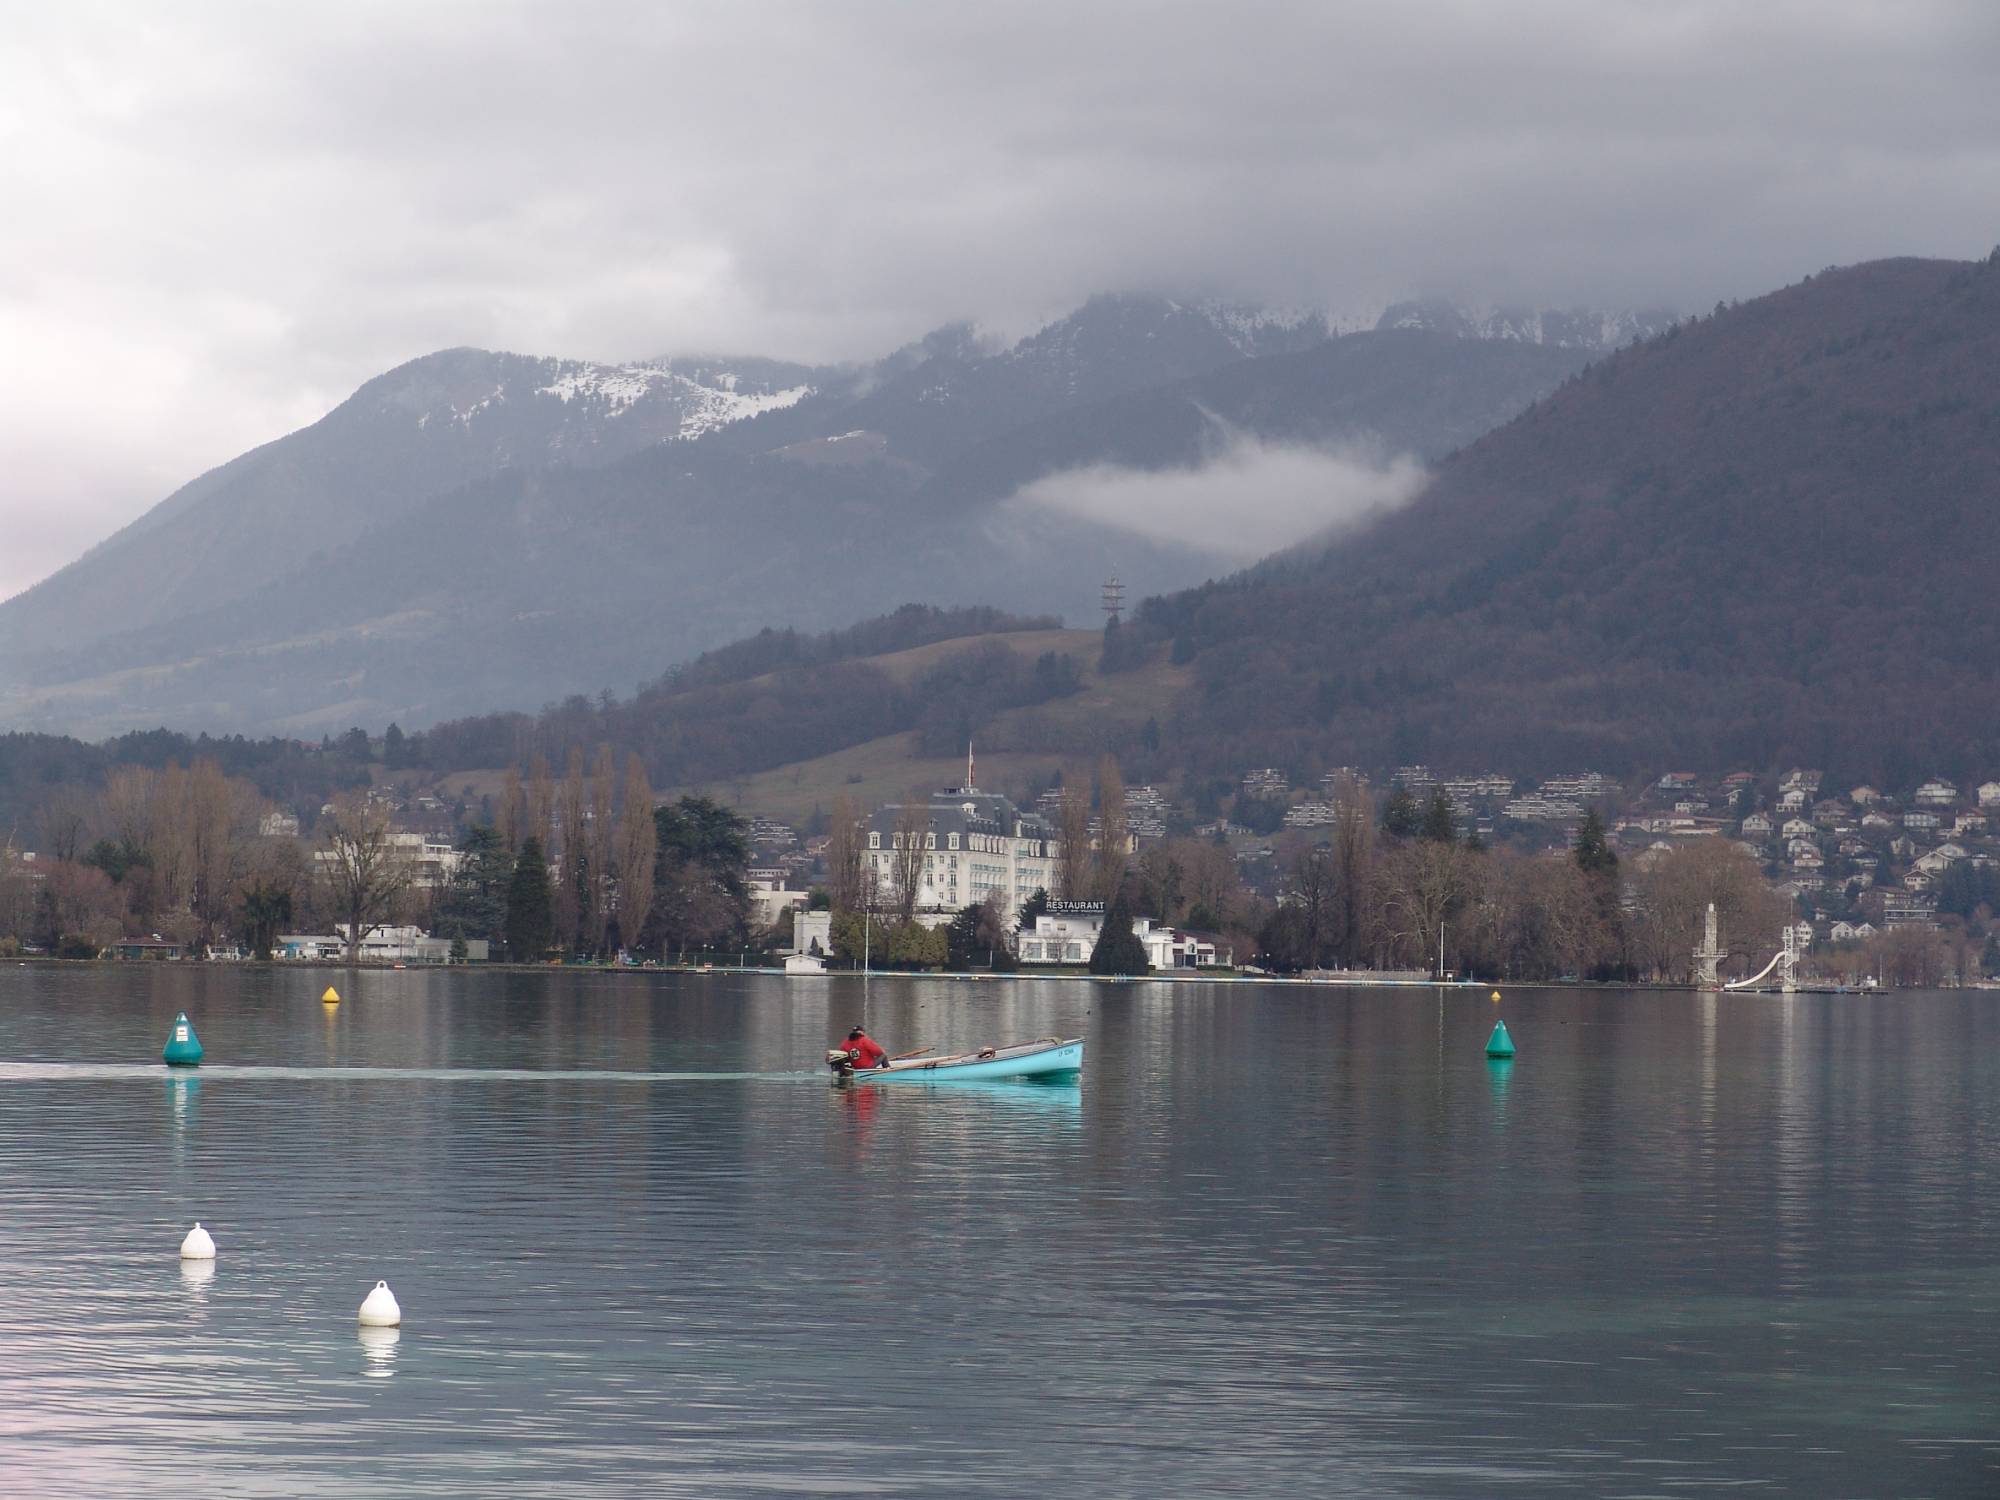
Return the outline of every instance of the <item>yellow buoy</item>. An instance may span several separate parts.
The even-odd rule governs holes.
[[[1502,998],[1500,993],[1496,988],[1491,995],[1491,999],[1493,1003],[1500,1003]]]
[[[340,996],[335,988],[329,985],[320,998],[323,1004],[331,1006],[340,1004]]]

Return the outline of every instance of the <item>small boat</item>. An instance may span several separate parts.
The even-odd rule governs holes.
[[[1083,1040],[1047,1037],[1028,1042],[943,1057],[916,1057],[894,1060],[879,1068],[856,1070],[848,1053],[842,1049],[828,1052],[828,1064],[840,1080],[941,1082],[1019,1078],[1051,1078],[1077,1075],[1083,1065]]]

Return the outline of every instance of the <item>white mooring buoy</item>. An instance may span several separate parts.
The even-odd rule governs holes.
[[[401,1317],[400,1306],[385,1281],[378,1281],[375,1286],[367,1295],[358,1311],[358,1321],[363,1327],[396,1327],[400,1325]]]
[[[193,1261],[210,1261],[215,1259],[217,1252],[214,1240],[198,1221],[184,1238],[181,1244],[179,1253],[181,1259]]]

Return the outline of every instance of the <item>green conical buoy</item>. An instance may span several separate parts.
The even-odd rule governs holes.
[[[165,1063],[171,1066],[196,1066],[202,1061],[203,1049],[184,1011],[177,1015],[162,1055]]]
[[[1486,1055],[1489,1059],[1512,1059],[1515,1055],[1515,1047],[1503,1020],[1496,1024],[1487,1044]]]

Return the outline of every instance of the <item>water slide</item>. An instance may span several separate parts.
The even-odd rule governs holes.
[[[1753,988],[1773,971],[1787,957],[1787,950],[1781,949],[1762,970],[1752,977],[1723,985],[1725,992]]]

